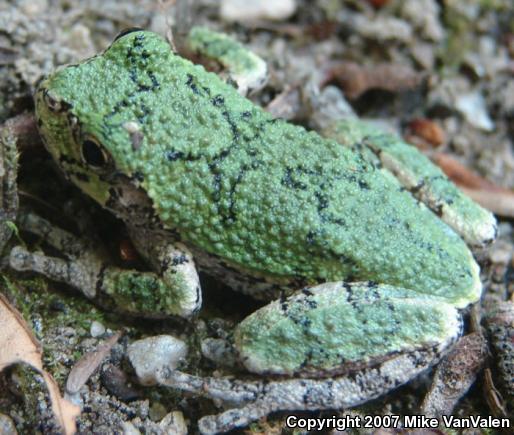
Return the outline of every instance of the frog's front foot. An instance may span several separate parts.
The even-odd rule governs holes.
[[[169,250],[170,258],[163,255],[159,273],[126,270],[109,265],[109,257],[100,244],[85,238],[80,238],[54,226],[43,218],[31,213],[25,213],[17,220],[20,229],[43,238],[45,242],[62,253],[64,258],[51,257],[39,252],[30,252],[22,246],[17,246],[12,249],[9,261],[12,268],[19,271],[32,271],[43,275],[53,280],[65,283],[78,290],[87,297],[114,310],[141,316],[159,318],[172,316],[189,317],[196,313],[201,304],[201,299],[197,275],[191,262],[186,261],[189,254],[176,249]]]
[[[304,289],[289,298],[275,301],[251,314],[236,327],[234,334],[235,347],[242,363],[248,371],[266,377],[237,380],[230,378],[202,378],[164,369],[157,376],[161,384],[243,407],[231,409],[219,415],[204,417],[200,422],[200,430],[206,434],[222,432],[246,425],[272,412],[279,411],[335,409],[355,406],[377,397],[414,378],[432,364],[437,362],[461,334],[462,324],[459,312],[441,298],[419,296],[413,297],[411,291],[396,287],[368,282],[350,284],[337,282]],[[268,376],[275,376],[271,382]]]

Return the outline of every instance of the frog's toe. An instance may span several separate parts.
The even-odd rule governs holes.
[[[172,316],[176,316],[184,318],[189,318],[198,312],[201,301],[201,296],[193,294],[188,286],[179,276],[174,282],[170,282],[159,275],[152,272],[143,272],[132,270],[125,270],[113,267],[109,267],[102,272],[97,284],[102,294],[110,298],[114,309],[136,315],[151,318],[166,318]],[[199,286],[197,291],[200,295]]]
[[[245,95],[247,92],[259,89],[266,83],[268,76],[268,70],[266,62],[247,48],[231,37],[223,33],[213,31],[205,27],[196,26],[190,30],[187,40],[188,48],[196,53],[214,60],[220,63],[227,69],[231,79],[236,83],[239,93]]]
[[[48,256],[41,253],[33,253],[20,246],[16,246],[11,251],[9,259],[10,267],[18,271],[28,271],[41,274],[52,280],[65,283],[79,290],[88,298],[94,298],[96,293],[94,276],[96,272],[84,266],[79,262]]]

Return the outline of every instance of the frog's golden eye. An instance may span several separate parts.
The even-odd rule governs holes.
[[[88,138],[82,141],[81,148],[81,152],[82,160],[91,167],[95,169],[99,169],[103,168],[108,164],[109,160],[108,154],[104,150],[94,138]]]

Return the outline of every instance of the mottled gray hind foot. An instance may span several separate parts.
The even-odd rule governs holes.
[[[164,370],[158,373],[159,384],[214,399],[242,407],[229,409],[221,414],[203,417],[199,422],[199,428],[202,434],[211,434],[222,433],[238,427],[243,427],[273,412],[282,411],[291,411],[337,409],[353,407],[386,393],[415,377],[428,367],[427,362],[436,363],[442,356],[445,346],[435,346],[434,348],[395,356],[379,366],[365,369],[357,373],[328,379],[290,379],[274,381],[243,381],[230,378],[204,378],[188,375],[178,371]]]

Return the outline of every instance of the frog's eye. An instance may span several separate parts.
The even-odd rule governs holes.
[[[81,152],[82,160],[87,164],[95,169],[99,169],[105,167],[108,163],[109,159],[107,154],[101,146],[93,138],[88,138],[83,141],[81,145]]]
[[[115,38],[113,42],[113,43],[124,36],[131,33],[136,32],[144,31],[144,29],[139,27],[128,27],[130,28],[123,29]]]

